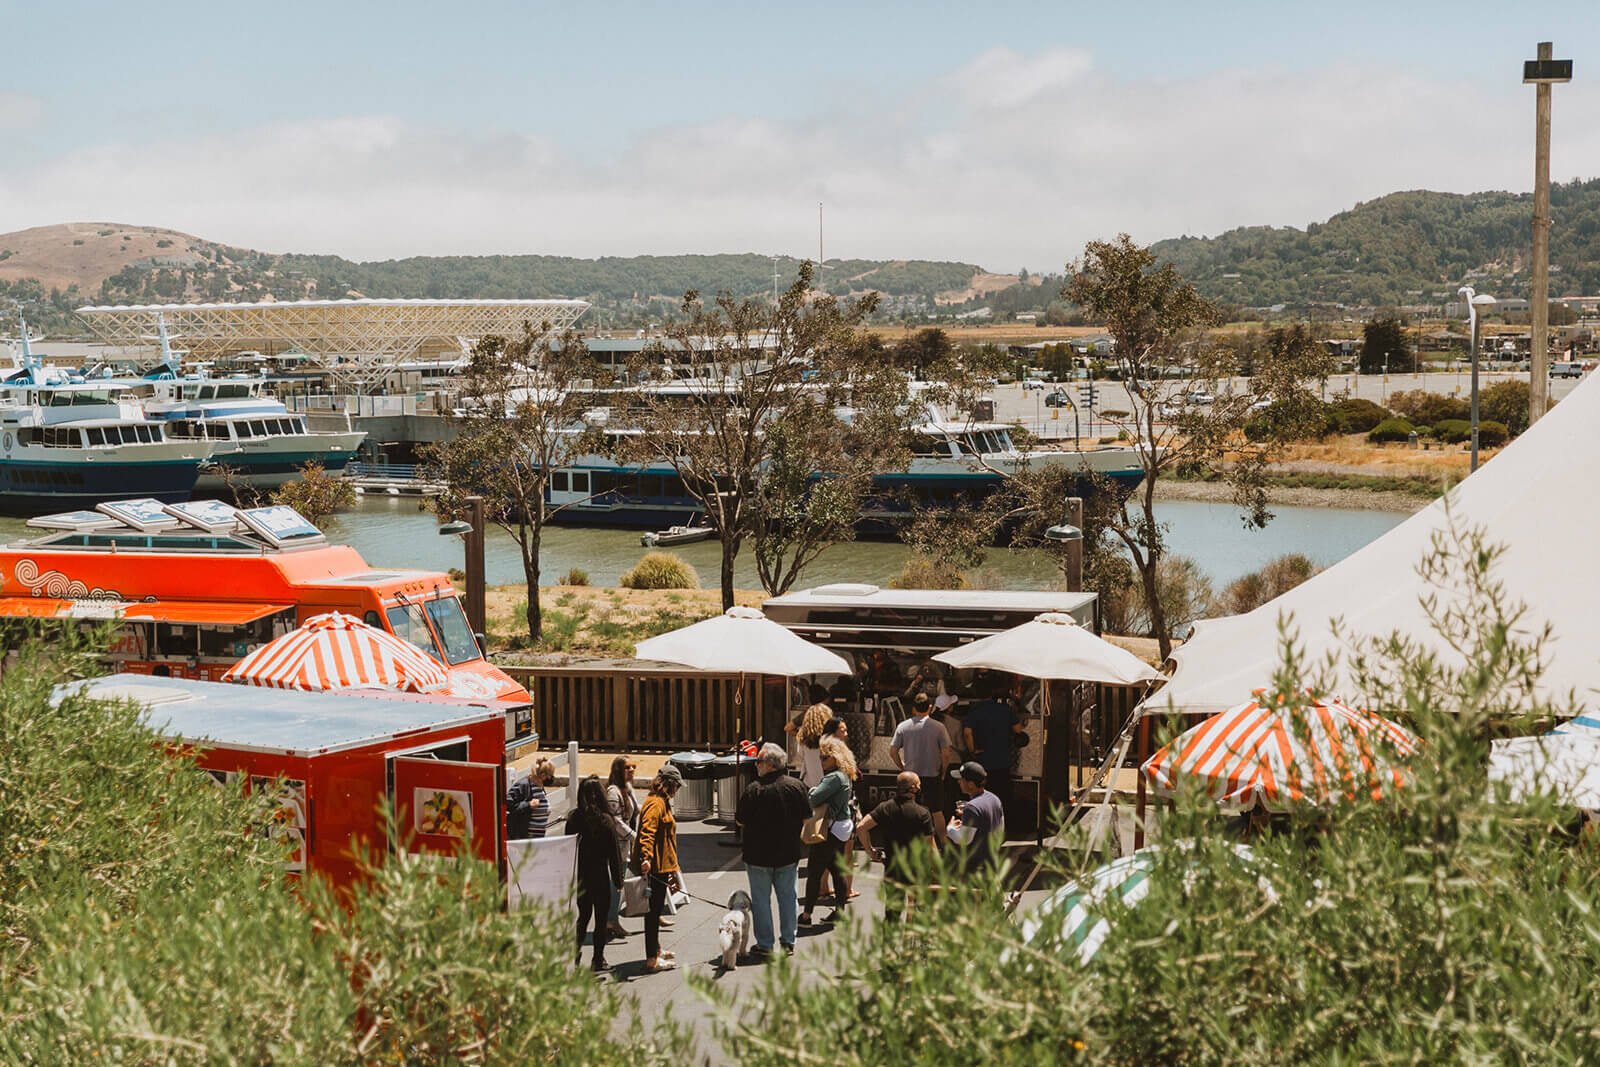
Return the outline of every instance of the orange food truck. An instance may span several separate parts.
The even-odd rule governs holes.
[[[528,691],[485,659],[449,577],[441,572],[371,567],[352,547],[330,544],[318,528],[287,506],[241,509],[213,500],[168,505],[152,499],[102,503],[96,509],[33,518],[27,525],[42,531],[39,537],[0,547],[0,620],[113,620],[118,624],[108,653],[114,671],[213,681],[245,655],[312,616],[336,610],[398,635],[447,667],[452,697],[508,702],[507,740],[532,735],[532,701]]]
[[[362,860],[380,860],[391,849],[452,855],[464,850],[504,870],[505,742],[500,711],[483,705],[393,699],[387,696],[287,691],[137,674],[117,674],[59,688],[57,697],[73,691],[95,699],[131,701],[142,708],[144,721],[178,750],[190,752],[219,785],[232,785],[242,776],[246,791],[271,793],[277,804],[268,830],[284,848],[285,868],[292,876],[321,875],[337,886],[348,886],[361,876]],[[389,837],[381,806],[386,799],[395,814],[395,838]]]

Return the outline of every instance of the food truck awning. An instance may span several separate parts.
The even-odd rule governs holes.
[[[92,599],[57,599],[37,597],[0,597],[0,618],[19,618],[123,619],[133,621],[207,625],[240,625],[293,609],[293,604],[202,601],[150,601],[132,602]]]

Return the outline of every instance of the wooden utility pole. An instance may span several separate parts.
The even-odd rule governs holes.
[[[1530,423],[1538,420],[1548,410],[1548,275],[1549,235],[1551,226],[1549,172],[1551,120],[1551,85],[1571,81],[1572,62],[1553,60],[1552,42],[1540,42],[1537,47],[1537,60],[1524,62],[1523,82],[1536,85],[1536,131],[1534,205],[1532,236],[1532,280],[1530,296],[1531,338],[1530,377]]]

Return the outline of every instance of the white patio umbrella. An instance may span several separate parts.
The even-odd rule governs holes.
[[[1054,612],[1039,615],[1033,621],[936,655],[932,658],[954,668],[997,670],[1045,680],[1071,680],[1127,685],[1160,680],[1165,676],[1132,654],[1080,626],[1070,614]]]
[[[750,607],[734,606],[721,615],[639,642],[634,649],[637,658],[675,663],[707,671],[771,674],[789,676],[852,673],[849,663],[840,656],[807,641]]]
[[[1505,782],[1513,799],[1523,799],[1543,793],[1550,794],[1558,801],[1579,808],[1600,811],[1600,734],[1591,729],[1557,730],[1541,736],[1493,740],[1488,773],[1489,782]]]

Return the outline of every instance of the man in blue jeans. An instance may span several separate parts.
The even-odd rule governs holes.
[[[751,954],[758,959],[771,955],[775,945],[771,905],[773,892],[777,894],[779,922],[778,939],[786,953],[793,954],[798,929],[797,870],[802,851],[801,828],[810,811],[805,787],[787,774],[787,755],[781,746],[770,742],[761,747],[756,758],[757,779],[746,787],[739,800],[736,817],[741,830],[742,848],[750,891],[755,944]]]

